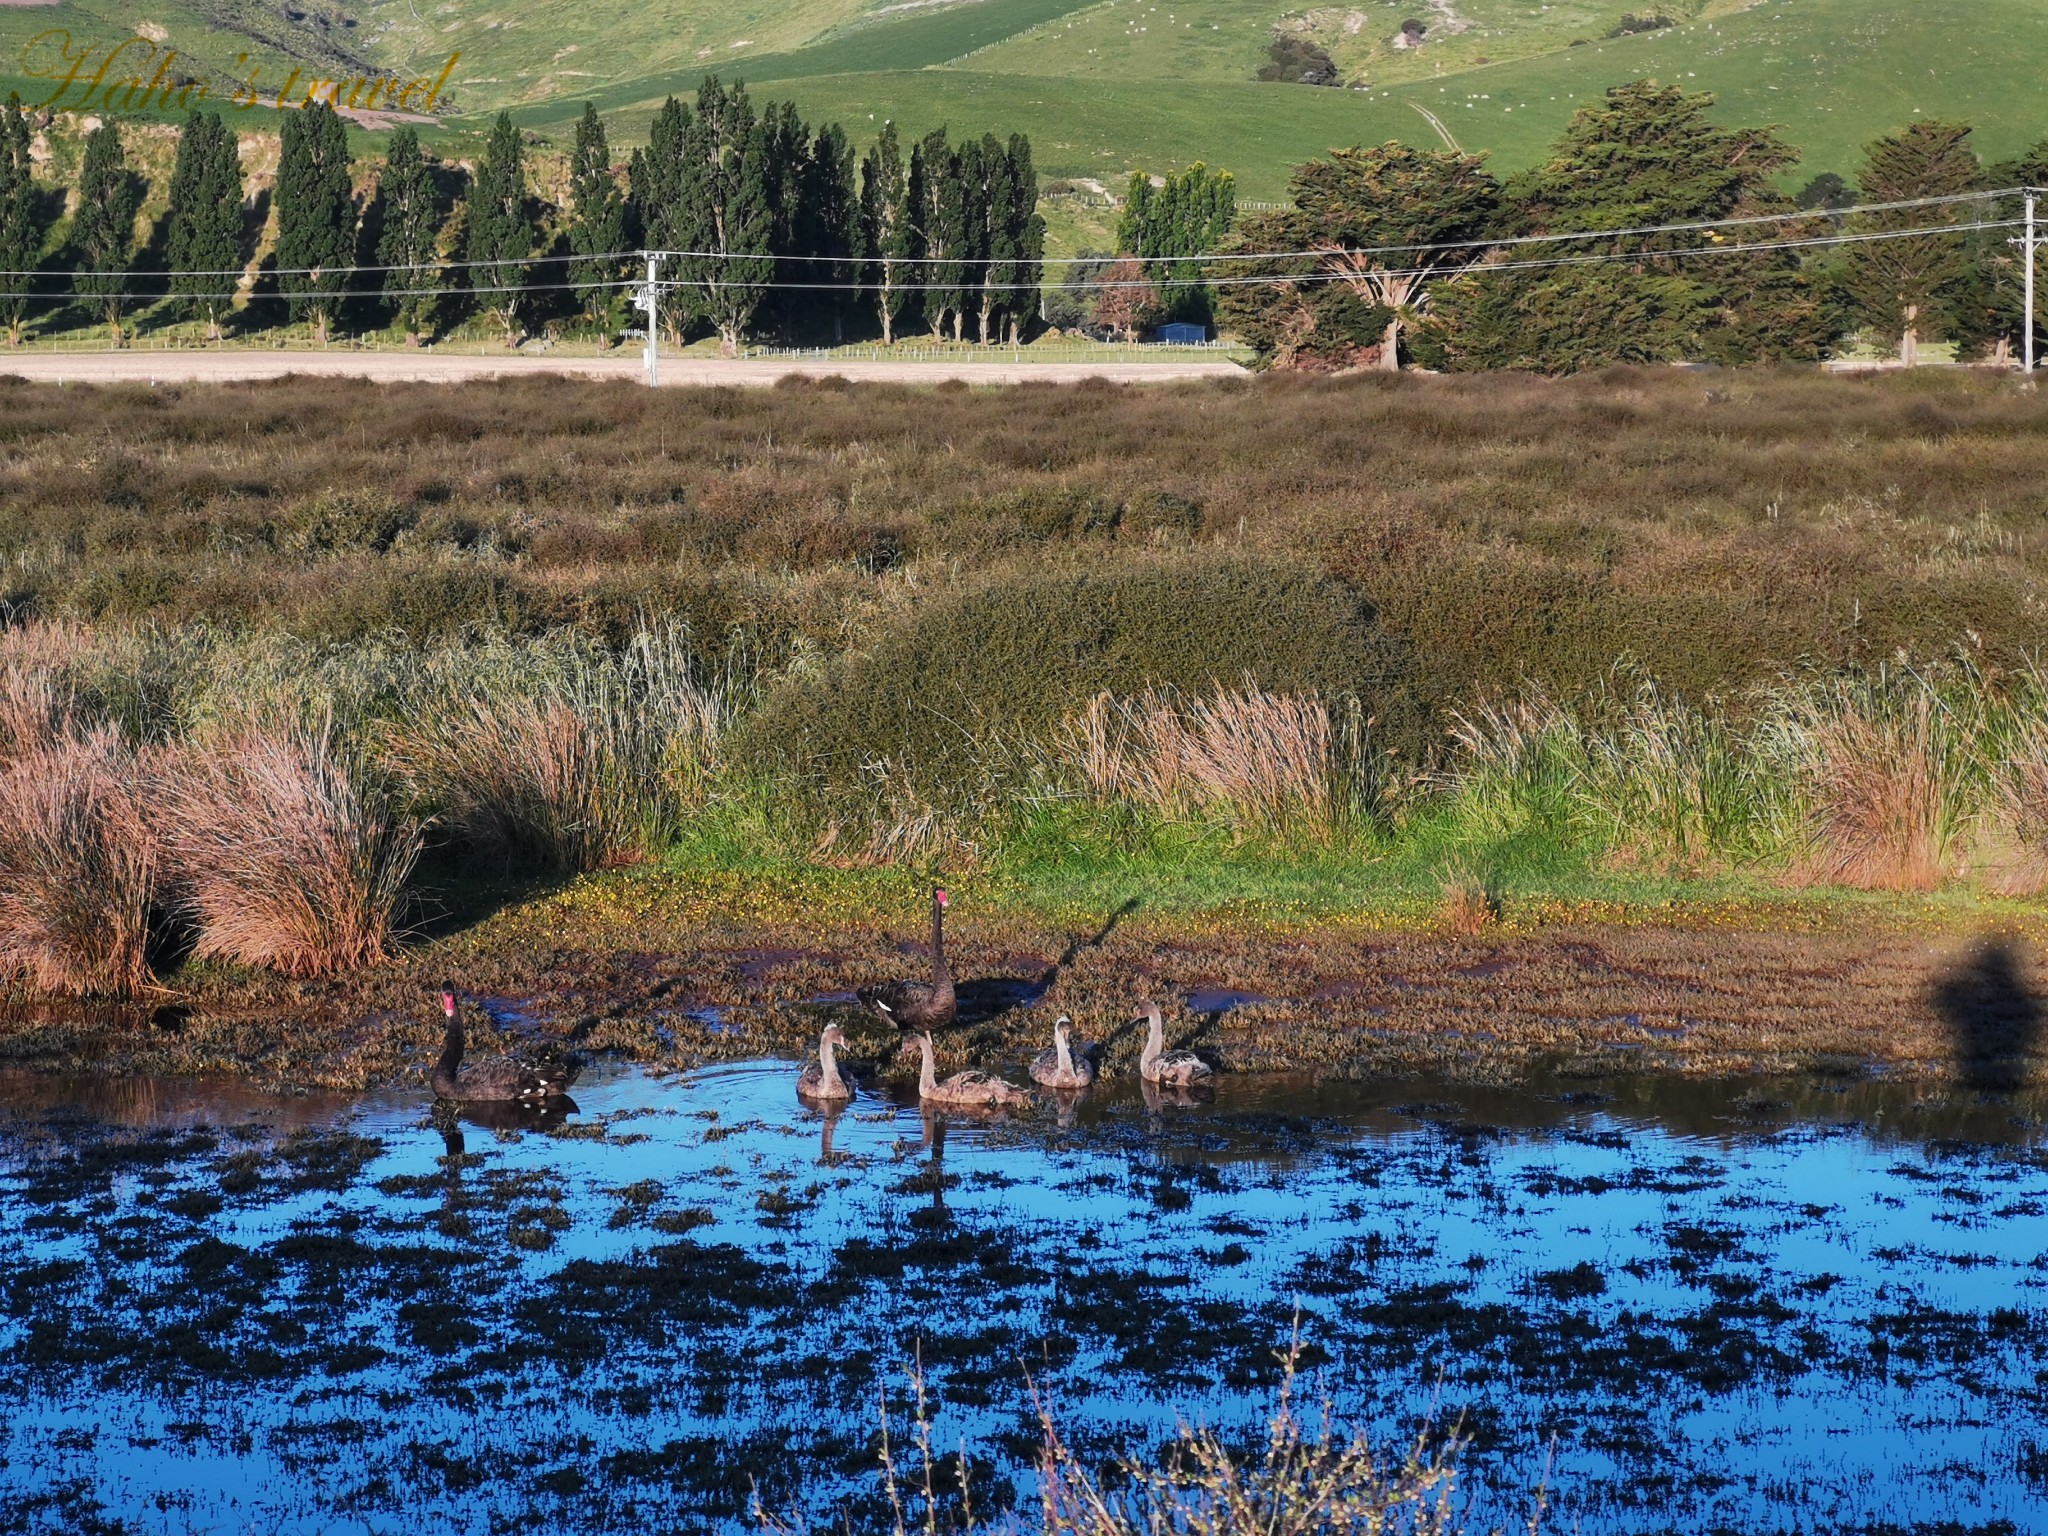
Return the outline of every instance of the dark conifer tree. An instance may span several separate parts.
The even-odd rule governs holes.
[[[1797,210],[1774,182],[1798,156],[1771,128],[1725,127],[1707,115],[1714,99],[1645,80],[1610,88],[1599,101],[1575,113],[1548,159],[1507,183],[1487,234],[1521,235],[1610,229],[1613,238],[1572,242],[1579,264],[1488,273],[1485,268],[1429,287],[1421,295],[1435,312],[1414,338],[1454,368],[1515,367],[1557,373],[1623,361],[1813,361],[1832,338],[1834,326],[1795,249],[1679,259],[1665,253],[1700,243],[1697,230],[1631,235],[1628,229]],[[1426,243],[1430,236],[1395,232],[1431,229],[1459,204],[1433,189],[1450,167],[1379,147],[1334,155],[1324,175],[1331,189],[1369,168],[1373,190],[1363,204],[1344,194],[1344,227],[1382,233],[1340,245]],[[1439,239],[1463,240],[1463,229]],[[1332,211],[1339,198],[1320,199]]]
[[[280,291],[286,295],[293,314],[310,315],[316,338],[324,344],[350,274],[356,231],[356,219],[345,130],[339,117],[326,102],[317,102],[283,115],[276,198],[278,235],[275,258]]]
[[[963,192],[958,153],[949,145],[944,128],[929,134],[914,148],[909,179],[916,197],[914,210],[921,260],[917,267],[924,319],[934,340],[944,339],[947,319],[957,310],[964,259],[966,199]]]
[[[575,259],[570,264],[570,276],[585,316],[608,342],[617,327],[626,291],[618,285],[627,272],[627,261],[621,256],[626,236],[626,202],[612,170],[607,135],[593,103],[587,103],[578,127],[571,169],[569,243]]]
[[[978,340],[985,346],[1000,335],[1002,314],[1009,301],[1020,230],[1014,227],[1017,199],[1014,181],[1017,168],[1003,143],[991,132],[980,140],[981,190],[978,248],[981,260],[977,291],[973,294]]]
[[[1838,280],[1852,315],[1862,324],[1896,338],[1899,360],[1912,366],[1922,342],[1953,338],[1967,342],[1982,325],[1981,263],[1973,258],[1969,234],[1958,231],[1872,240],[1844,247]],[[1980,167],[1969,143],[1972,130],[1962,123],[1923,120],[1870,144],[1859,185],[1867,202],[1888,203],[1966,193],[1980,185]],[[1972,211],[1964,203],[1943,203],[1860,215],[1850,221],[1850,233],[1895,235],[1900,231],[1959,223]]]
[[[0,106],[0,323],[6,326],[10,345],[20,345],[28,304],[29,275],[37,265],[45,233],[39,217],[30,150],[31,134],[18,94],[10,93],[4,106]]]
[[[1038,185],[1029,138],[1021,134],[1012,134],[1006,147],[1008,164],[1006,182],[1010,204],[1003,222],[1006,246],[1001,275],[1002,307],[1006,314],[1010,344],[1017,345],[1038,308],[1043,269],[1045,222],[1037,211]]]
[[[878,140],[863,160],[860,201],[860,231],[863,284],[873,301],[880,323],[884,345],[894,342],[895,325],[910,303],[916,272],[911,260],[917,255],[917,210],[919,199],[904,166],[894,123],[885,121]]]
[[[440,242],[448,215],[434,164],[421,152],[416,131],[408,125],[393,133],[379,185],[384,207],[384,223],[377,250],[377,262],[384,267],[384,292],[394,305],[408,345],[416,347],[432,322],[439,303],[435,291],[441,284]]]
[[[762,111],[760,129],[764,156],[762,175],[770,206],[770,250],[775,256],[773,286],[764,295],[757,319],[762,326],[787,336],[809,318],[821,296],[809,286],[813,281],[806,242],[810,233],[804,202],[809,165],[810,132],[793,103],[768,103]]]
[[[629,221],[637,226],[643,248],[673,252],[684,248],[684,167],[692,120],[690,107],[671,95],[651,123],[648,146],[635,152],[629,164]],[[663,299],[658,312],[661,327],[673,345],[681,345],[692,314],[691,306],[681,302],[674,286],[678,263],[669,260],[660,267]]]
[[[828,317],[835,343],[843,340],[845,321],[857,298],[861,213],[856,181],[854,152],[837,123],[821,128],[813,142],[806,162],[802,202],[803,224],[799,247],[813,259],[804,263],[805,281],[813,285],[813,312]]]
[[[734,356],[776,270],[772,248],[774,212],[769,176],[768,135],[756,117],[742,83],[728,90],[714,77],[708,77],[700,89],[695,113],[686,126],[678,235],[683,255],[675,264],[683,302],[718,330],[723,355]]]
[[[121,341],[120,321],[133,288],[134,225],[140,202],[140,180],[128,170],[116,125],[109,122],[92,131],[86,141],[78,189],[79,200],[70,235],[79,267],[73,282],[78,294],[96,301],[114,342]]]
[[[171,275],[170,292],[187,298],[192,316],[206,320],[209,339],[220,340],[222,316],[227,312],[243,261],[243,181],[235,137],[217,113],[202,111],[189,118],[181,135],[168,194],[166,254]]]
[[[477,290],[478,306],[501,317],[508,348],[516,346],[521,337],[529,261],[535,249],[535,227],[527,209],[523,149],[519,133],[508,113],[501,112],[491,132],[484,155],[468,194],[465,225],[465,252],[468,286]]]

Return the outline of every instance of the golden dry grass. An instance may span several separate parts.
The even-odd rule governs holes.
[[[1248,684],[1191,700],[1156,691],[1122,699],[1106,693],[1096,696],[1063,732],[1064,754],[1099,802],[1122,802],[1168,818],[1214,817],[1245,829],[1306,834],[1327,840],[1337,829],[1338,796],[1334,795],[1331,712],[1322,699],[1264,692]]]
[[[160,779],[157,806],[176,904],[197,930],[196,954],[273,968],[291,977],[328,975],[387,959],[393,951],[395,920],[422,843],[419,823],[396,816],[337,744],[331,731],[246,727],[186,752]]]
[[[157,871],[156,851],[138,791],[136,759],[110,730],[84,735],[63,731],[18,749],[0,771],[0,977],[26,981],[37,993],[59,996],[131,996],[145,989],[151,980],[147,957],[150,912]]]

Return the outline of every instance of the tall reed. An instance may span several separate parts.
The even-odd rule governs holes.
[[[584,871],[659,847],[703,793],[716,766],[721,737],[740,690],[728,679],[701,678],[684,629],[666,627],[640,632],[618,653],[566,635],[546,642],[440,653],[403,695],[399,716],[381,732],[381,752],[423,810],[435,815],[475,849],[506,864],[563,872]]]
[[[157,872],[156,850],[137,792],[138,762],[110,729],[85,734],[63,731],[17,748],[0,772],[0,975],[23,980],[39,993],[63,996],[130,996],[148,986],[149,919]]]
[[[1997,713],[1997,728],[1987,735],[1986,816],[1998,846],[1992,884],[2007,895],[2032,896],[2048,887],[2048,678],[2037,665],[2029,668],[2005,709]]]
[[[1591,828],[1613,857],[1679,874],[1693,873],[1758,850],[1760,799],[1770,792],[1752,773],[1753,758],[1742,733],[1720,707],[1704,711],[1663,692],[1653,679],[1639,678],[1626,694],[1607,694],[1603,723],[1579,733],[1581,752],[1575,765],[1578,792]]]
[[[388,958],[404,889],[421,849],[421,825],[399,813],[370,780],[358,755],[343,747],[329,723],[318,729],[250,725],[185,751],[161,778],[160,821],[176,907],[197,929],[196,954],[270,967],[294,976],[322,976]]]
[[[1485,836],[1512,836],[1533,828],[1561,828],[1577,815],[1586,766],[1585,736],[1577,716],[1533,685],[1512,698],[1483,701],[1450,717],[1452,764],[1434,783],[1458,821]]]
[[[1793,789],[1798,870],[1809,879],[1867,889],[1922,891],[1934,889],[1954,871],[1979,784],[1985,687],[1974,673],[1946,691],[1921,672],[1882,667],[1868,676],[1818,680],[1779,688],[1770,698],[1772,710],[1755,744],[1765,776]]]
[[[1372,766],[1368,753],[1367,730],[1355,700],[1342,700],[1334,721],[1331,705],[1319,697],[1268,693],[1248,684],[1238,689],[1219,687],[1207,697],[1188,698],[1166,690],[1126,697],[1100,694],[1067,723],[1062,734],[1065,757],[1098,802],[1127,804],[1169,819],[1214,818],[1243,831],[1278,837],[1301,835],[1326,842],[1372,803]]]

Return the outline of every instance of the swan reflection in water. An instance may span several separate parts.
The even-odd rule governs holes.
[[[833,1167],[853,1160],[853,1155],[835,1150],[833,1143],[836,1129],[845,1112],[847,1100],[841,1099],[836,1101],[822,1102],[818,1105],[822,1125],[820,1137],[819,1165],[826,1167]]]
[[[1156,1123],[1166,1109],[1189,1109],[1214,1103],[1215,1095],[1214,1086],[1205,1081],[1189,1085],[1176,1085],[1156,1082],[1140,1077],[1139,1085],[1148,1117]]]

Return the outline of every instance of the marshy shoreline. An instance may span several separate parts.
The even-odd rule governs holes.
[[[1135,1070],[1140,998],[1164,1002],[1173,1045],[1201,1051],[1228,1075],[1304,1074],[1323,1079],[1436,1079],[1508,1088],[1651,1075],[1725,1079],[1888,1080],[1967,1100],[2025,1088],[2041,1077],[2043,969],[2040,924],[2015,916],[1859,914],[1808,907],[1705,903],[1663,912],[1565,912],[1505,920],[1474,934],[1396,920],[1266,922],[1223,914],[1115,912],[1090,925],[1017,910],[966,916],[948,940],[964,996],[961,1022],[939,1039],[941,1060],[1018,1072],[1066,1012],[1114,1076]],[[922,968],[927,953],[915,925],[840,910],[791,919],[725,885],[627,870],[508,904],[472,927],[403,949],[395,960],[319,980],[221,970],[132,1003],[19,1002],[0,1012],[0,1071],[238,1080],[267,1090],[352,1092],[420,1086],[439,1042],[438,987],[458,983],[501,1036],[541,1035],[595,1056],[676,1072],[723,1061],[806,1054],[827,1021],[849,1030],[854,1068],[877,1089],[909,1082],[915,1064],[851,999],[854,986]]]

